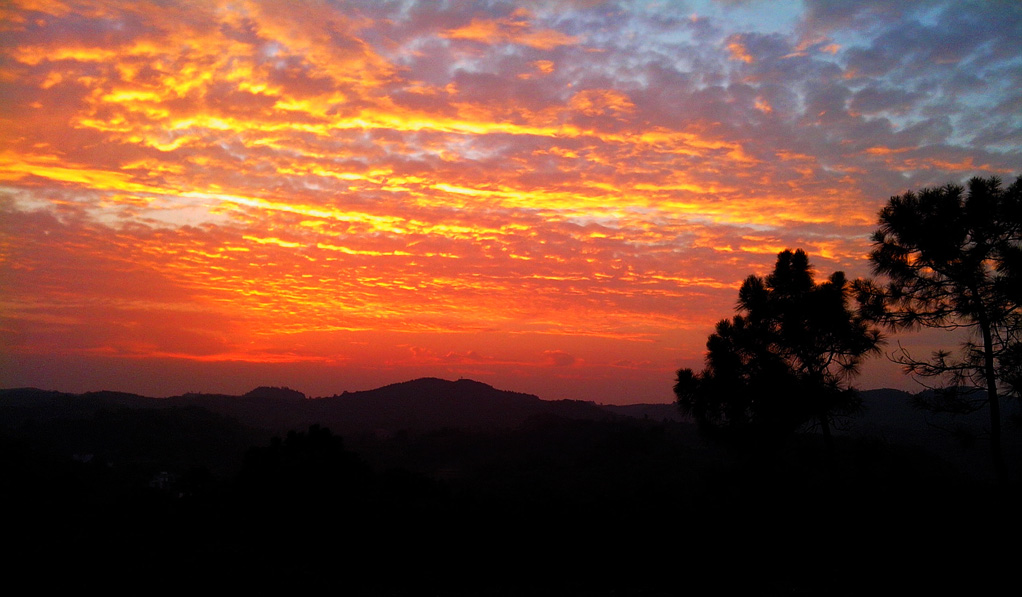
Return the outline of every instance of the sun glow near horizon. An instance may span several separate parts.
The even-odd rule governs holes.
[[[736,291],[745,275],[765,272],[778,251],[799,246],[807,251],[819,272],[869,273],[863,258],[878,208],[891,194],[974,175],[1012,176],[1020,167],[1019,85],[989,82],[980,93],[965,79],[985,73],[1018,81],[1022,55],[1009,32],[1022,21],[1016,8],[968,40],[956,35],[973,26],[958,3],[934,3],[926,13],[900,6],[867,22],[858,8],[791,7],[759,28],[729,2],[690,2],[667,6],[655,15],[626,2],[477,3],[13,1],[0,10],[0,384],[96,390],[95,385],[165,395],[203,386],[233,391],[268,382],[317,395],[422,375],[465,376],[544,397],[666,402],[678,366],[698,366],[714,322],[732,313]],[[901,31],[913,31],[911,52],[888,47]],[[922,92],[935,77],[944,81],[940,94]]]

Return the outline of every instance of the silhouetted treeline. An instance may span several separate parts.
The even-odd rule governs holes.
[[[977,516],[994,518],[1006,534],[1020,529],[1012,496],[967,476],[931,454],[877,439],[837,438],[838,467],[824,467],[817,439],[802,436],[774,454],[738,454],[702,442],[691,424],[630,418],[584,419],[549,414],[534,416],[511,428],[410,429],[353,441],[322,425],[275,434],[246,427],[229,418],[193,408],[133,409],[108,406],[58,418],[21,418],[18,426],[2,425],[2,496],[15,548],[9,571],[48,585],[102,586],[112,592],[185,590],[199,586],[249,592],[320,590],[359,595],[528,595],[855,594],[957,588],[983,591],[995,578],[972,572],[982,554],[1011,570],[1010,552],[985,553],[971,541]]]

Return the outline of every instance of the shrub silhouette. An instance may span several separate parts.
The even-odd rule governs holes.
[[[274,437],[268,447],[252,447],[246,454],[244,464],[239,476],[239,483],[243,493],[256,501],[293,505],[299,503],[345,502],[364,497],[371,481],[371,470],[357,455],[345,449],[343,439],[324,427],[313,425],[305,432],[289,431],[284,438]]]

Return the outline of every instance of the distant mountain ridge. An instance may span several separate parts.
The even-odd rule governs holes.
[[[593,402],[576,400],[547,401],[531,394],[502,390],[471,379],[448,380],[428,377],[383,386],[379,388],[313,398],[291,388],[260,386],[242,395],[191,393],[165,398],[153,398],[130,393],[103,391],[74,394],[31,388],[0,389],[0,432],[31,428],[36,422],[49,421],[74,429],[74,422],[101,418],[120,409],[154,410],[177,409],[167,415],[196,419],[200,416],[182,411],[198,408],[252,430],[280,434],[318,424],[354,441],[384,439],[404,432],[425,433],[447,429],[474,431],[514,430],[529,422],[555,419],[583,421],[622,421],[638,419],[655,423],[669,421],[686,427],[684,433],[696,437],[695,425],[672,404],[599,405]],[[985,413],[974,413],[966,417],[937,416],[915,409],[909,392],[887,389],[861,391],[864,412],[847,420],[835,433],[846,438],[914,446],[940,456],[964,470],[978,471],[987,467],[987,449],[982,439],[985,429]],[[1018,434],[1006,434],[1005,453],[1022,454],[1022,441]],[[1005,412],[1018,417],[1017,405],[1004,404]]]
[[[48,413],[83,414],[111,407],[154,408],[197,406],[259,428],[279,430],[301,428],[313,423],[325,425],[343,433],[392,432],[404,429],[429,429],[447,427],[513,427],[534,416],[542,415],[594,420],[618,417],[628,417],[658,421],[691,422],[674,403],[658,404],[604,405],[578,400],[543,400],[536,395],[499,389],[485,383],[469,379],[447,380],[434,377],[424,377],[368,390],[345,392],[326,397],[312,397],[288,387],[262,386],[240,395],[189,392],[182,395],[160,398],[115,391],[94,391],[77,394],[31,388],[0,389],[0,404],[8,413],[26,409],[44,417]],[[934,434],[934,430],[911,404],[909,392],[890,389],[861,391],[866,412],[852,419],[844,430],[844,434],[884,436],[888,438],[917,439]]]
[[[343,435],[390,434],[403,430],[425,431],[446,428],[484,429],[514,428],[532,417],[542,416],[589,420],[604,420],[627,417],[657,421],[691,422],[672,404],[601,405],[581,400],[544,400],[532,394],[497,389],[488,384],[469,379],[450,380],[426,377],[366,390],[313,398],[288,387],[260,386],[242,395],[191,393],[165,398],[154,398],[125,392],[99,391],[74,394],[31,388],[0,389],[0,406],[7,426],[32,418],[88,416],[100,410],[122,407],[139,408],[200,407],[252,427],[277,432],[305,428],[311,424],[322,424]],[[965,417],[934,417],[912,407],[910,392],[888,389],[861,391],[865,412],[848,420],[840,434],[920,445],[948,444],[948,434],[939,428],[940,424],[965,425],[981,431],[985,415],[979,413]],[[1008,413],[1016,410],[1006,404]]]
[[[421,378],[363,391],[349,392],[322,398],[309,398],[301,392],[289,388],[261,386],[241,395],[191,393],[165,398],[154,398],[134,394],[104,391],[72,394],[30,388],[0,389],[0,404],[9,414],[19,412],[24,416],[55,416],[59,413],[87,413],[114,407],[141,408],[163,408],[183,406],[197,406],[257,428],[281,431],[304,428],[311,424],[320,424],[342,434],[390,434],[403,430],[427,430],[447,427],[466,428],[509,428],[519,425],[531,417],[546,416],[598,420],[626,416],[591,402],[568,400],[546,401],[534,395],[497,389],[485,383],[467,379],[452,381],[436,378]]]
[[[452,381],[435,378],[421,378],[364,391],[350,392],[310,401],[309,406],[324,424],[342,431],[352,432],[351,423],[356,422],[359,431],[373,430],[384,434],[403,429],[455,427],[462,428],[506,428],[518,426],[530,417],[548,415],[585,419],[605,419],[614,416],[592,403],[566,400],[546,401],[534,395],[497,389],[487,384],[467,379]]]
[[[260,386],[243,395],[246,398],[262,398],[285,399],[307,399],[304,393],[285,387],[280,387]]]

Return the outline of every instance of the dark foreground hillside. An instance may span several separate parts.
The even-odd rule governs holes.
[[[999,547],[1022,531],[1016,488],[1002,489],[968,476],[932,453],[875,438],[843,437],[835,461],[828,465],[819,439],[809,434],[776,451],[731,452],[702,442],[689,424],[672,420],[541,412],[504,426],[409,428],[351,439],[317,424],[283,433],[261,430],[195,405],[146,408],[109,395],[100,407],[83,400],[30,413],[32,402],[8,401],[1,395],[0,493],[8,519],[7,577],[40,588],[95,587],[114,593],[159,593],[200,588],[252,593],[319,590],[345,595],[848,595],[967,591],[972,594],[997,594],[1013,587],[1018,551]]]

